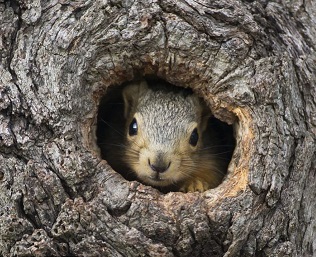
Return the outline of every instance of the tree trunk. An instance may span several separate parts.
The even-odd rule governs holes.
[[[302,1],[228,0],[209,1],[205,0],[121,0],[74,1],[66,0],[43,1],[37,0],[0,0],[0,251],[0,256],[255,256],[316,256],[316,156],[315,152],[316,118],[316,3],[311,0]],[[216,117],[235,126],[237,142],[227,176],[221,185],[204,193],[162,193],[137,181],[127,181],[101,159],[95,136],[99,102],[109,88],[145,75],[153,75],[179,86],[190,87],[204,98],[212,109]]]

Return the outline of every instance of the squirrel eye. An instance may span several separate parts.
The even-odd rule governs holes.
[[[129,135],[132,136],[137,135],[138,129],[138,127],[136,119],[134,118],[130,124],[129,127]]]
[[[198,141],[199,137],[197,130],[197,128],[196,128],[192,131],[189,142],[192,146],[196,146]]]

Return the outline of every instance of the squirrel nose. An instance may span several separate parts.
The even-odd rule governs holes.
[[[158,173],[162,173],[166,171],[170,166],[171,162],[168,163],[168,164],[161,162],[160,161],[154,164],[151,164],[150,159],[148,159],[148,163],[152,170]]]

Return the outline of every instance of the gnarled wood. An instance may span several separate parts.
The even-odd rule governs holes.
[[[316,254],[316,189],[315,137],[316,131],[316,67],[315,63],[316,29],[316,4],[312,1],[241,1],[226,0],[210,1],[172,0],[150,1],[144,0],[128,1],[70,1],[66,0],[46,1],[13,0],[0,2],[0,250],[0,256],[256,256],[312,256]],[[237,144],[226,180],[218,187],[203,193],[163,193],[137,182],[126,181],[101,159],[95,137],[95,128],[99,102],[109,88],[145,75],[154,75],[178,86],[190,87],[205,99],[217,117],[228,123],[236,122]]]

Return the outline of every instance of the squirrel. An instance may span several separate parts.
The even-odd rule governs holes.
[[[145,184],[168,191],[192,192],[196,191],[203,192],[219,185],[224,177],[227,166],[223,165],[215,150],[218,143],[212,129],[208,128],[211,113],[204,101],[188,89],[182,88],[171,90],[169,86],[159,83],[149,86],[146,80],[129,83],[122,91],[123,119],[119,122],[107,123],[107,129],[103,132],[105,143],[101,145],[105,153],[104,157],[114,170],[121,171],[128,171],[127,177],[139,180]],[[118,118],[117,114],[110,113],[111,117]]]

